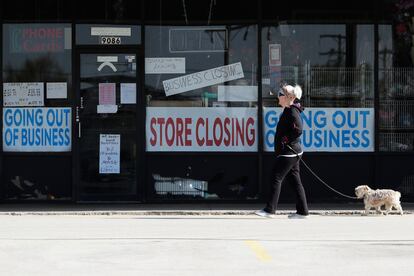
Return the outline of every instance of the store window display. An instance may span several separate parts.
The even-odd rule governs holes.
[[[257,186],[255,182],[257,171],[255,167],[245,170],[240,175],[240,166],[247,166],[256,162],[256,158],[252,156],[234,156],[230,154],[247,154],[257,152],[258,144],[257,104],[258,100],[257,69],[257,25],[173,26],[146,26],[145,86],[146,110],[146,150],[149,155],[150,182],[154,184],[152,192],[156,199],[180,198],[195,199],[230,199],[253,198],[257,197]],[[181,152],[180,157],[162,158],[163,154],[172,153]],[[225,157],[217,158],[209,153],[226,153]]]
[[[4,168],[1,181],[5,184],[5,195],[6,199],[53,200],[60,200],[69,199],[71,194],[71,174],[67,170],[71,165],[71,159],[69,155],[72,150],[72,110],[71,106],[72,94],[71,39],[72,33],[71,24],[3,24],[3,31],[3,125],[3,142],[2,147]],[[40,161],[44,163],[42,169],[33,170],[33,164]],[[64,174],[68,177],[60,179]]]

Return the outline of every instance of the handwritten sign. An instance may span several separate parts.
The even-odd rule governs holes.
[[[238,62],[224,66],[218,67],[195,73],[171,79],[163,81],[164,91],[165,89],[166,96],[170,96],[176,94],[184,92],[225,82],[242,78],[244,78],[244,75],[242,67],[241,62]]]
[[[120,134],[100,134],[100,144],[99,167],[99,174],[111,174],[120,173]]]
[[[145,73],[148,74],[181,74],[185,73],[185,58],[145,58]]]
[[[44,106],[44,87],[42,82],[28,82],[26,83],[22,82],[17,83],[3,83],[3,106],[7,107],[26,106]]]

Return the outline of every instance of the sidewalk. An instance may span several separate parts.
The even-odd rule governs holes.
[[[0,205],[0,215],[251,215],[257,210],[263,208],[263,203],[242,204],[222,203],[188,203],[174,204],[170,203],[160,204],[154,204],[124,203],[120,204],[100,203],[6,203]],[[343,215],[362,214],[364,208],[362,203],[321,204],[309,204],[310,215]],[[294,204],[280,204],[277,213],[282,215],[294,212],[295,208]],[[410,214],[414,213],[414,203],[401,203],[405,214]],[[393,210],[392,214],[397,213]]]

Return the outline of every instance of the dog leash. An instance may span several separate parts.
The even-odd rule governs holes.
[[[330,186],[324,181],[314,172],[313,171],[306,163],[302,158],[290,145],[286,144],[286,146],[296,154],[299,159],[311,173],[314,176],[323,184],[331,190],[340,195],[347,198],[354,199],[358,199],[357,197],[353,197],[342,193],[336,190]]]

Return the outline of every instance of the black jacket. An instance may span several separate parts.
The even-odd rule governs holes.
[[[302,133],[303,129],[302,122],[300,115],[304,108],[301,107],[299,103],[295,103],[288,108],[284,108],[282,115],[281,115],[276,129],[275,144],[275,148],[274,148],[276,155],[292,155],[296,154],[286,145],[289,145],[292,149],[298,153],[302,152],[300,141],[300,137]]]

